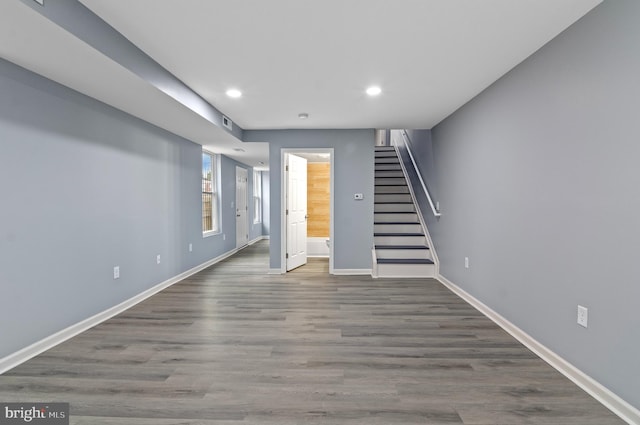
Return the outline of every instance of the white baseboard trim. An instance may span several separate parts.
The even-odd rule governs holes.
[[[603,385],[577,368],[492,309],[458,286],[440,274],[436,277],[442,284],[474,307],[532,351],[546,362],[573,382],[622,419],[631,424],[640,425],[640,411]]]
[[[337,275],[371,275],[372,273],[372,269],[335,269],[334,267],[332,274]]]
[[[225,259],[238,252],[238,249],[234,249],[184,272],[150,288],[126,300],[95,315],[83,320],[49,336],[5,357],[0,359],[0,375],[11,369],[77,335],[121,313],[172,285],[181,281],[186,278],[203,270],[208,267]]]
[[[272,268],[268,270],[268,274],[273,275],[277,275],[284,274],[284,272],[279,268]]]

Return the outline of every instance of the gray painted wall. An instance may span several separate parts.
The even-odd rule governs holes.
[[[201,229],[201,147],[27,71],[4,60],[0,60],[0,200],[0,358],[117,304],[184,271],[235,248],[235,213],[229,206],[235,199],[235,161],[221,157],[221,176],[222,232],[228,236],[224,242],[221,234],[203,239]],[[115,264],[121,267],[121,278],[113,281],[112,274]],[[157,253],[163,259],[159,266],[155,261]],[[188,243],[193,243],[193,253],[188,252]]]
[[[423,179],[435,203],[437,196],[437,177],[432,145],[431,138],[431,130],[406,130],[408,137],[409,146],[416,162],[419,157],[423,167],[421,171]],[[404,146],[402,143],[400,146]]]
[[[442,274],[639,409],[640,403],[640,315],[636,314],[640,292],[638,260],[640,233],[640,150],[637,127],[640,104],[640,57],[638,53],[640,1],[618,0],[605,2],[432,130],[435,182],[443,216],[438,222],[431,217],[428,224],[441,262]],[[589,329],[576,325],[577,304],[589,307]],[[464,256],[470,257],[470,269],[464,269]]]
[[[334,148],[334,167],[335,173],[334,190],[335,207],[334,218],[335,228],[334,253],[334,269],[371,269],[371,250],[373,243],[374,144],[375,138],[374,129],[369,130],[270,130],[254,131],[244,130],[245,141],[270,142],[270,218],[270,268],[275,269],[281,268],[281,148]],[[364,193],[364,200],[356,202],[353,198],[354,193]]]

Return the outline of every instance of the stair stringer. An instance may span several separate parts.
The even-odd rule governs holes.
[[[413,182],[409,177],[405,163],[396,144],[393,144],[393,146],[403,172],[411,197],[415,209],[422,229],[427,241],[427,245],[430,249],[435,269],[435,276],[439,276],[439,262],[436,250],[432,239],[425,221],[424,216],[421,210],[414,191]],[[415,170],[416,174],[419,170]]]

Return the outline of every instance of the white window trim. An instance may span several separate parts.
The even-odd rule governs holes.
[[[202,237],[205,238],[216,235],[220,235],[222,232],[221,213],[220,202],[220,156],[203,148],[202,152],[206,154],[210,155],[212,161],[213,187],[214,191],[212,192],[217,202],[215,203],[216,207],[214,210],[212,206],[212,216],[217,218],[217,228],[212,230],[202,232]],[[202,162],[201,167],[202,169]]]
[[[262,224],[262,210],[263,206],[262,199],[262,175],[260,171],[255,171],[254,169],[253,174],[253,196],[254,207],[253,209],[254,213],[254,217],[253,224]],[[256,190],[256,175],[257,175],[259,183],[260,190],[259,194]],[[259,203],[259,214],[255,214],[256,212],[256,199]]]

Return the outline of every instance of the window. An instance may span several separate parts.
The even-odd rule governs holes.
[[[257,171],[253,171],[253,189],[254,211],[254,223],[261,223],[262,219],[262,191],[261,176],[261,172]]]
[[[216,156],[207,152],[202,152],[202,224],[203,234],[211,233],[219,231],[218,196],[216,177]]]

